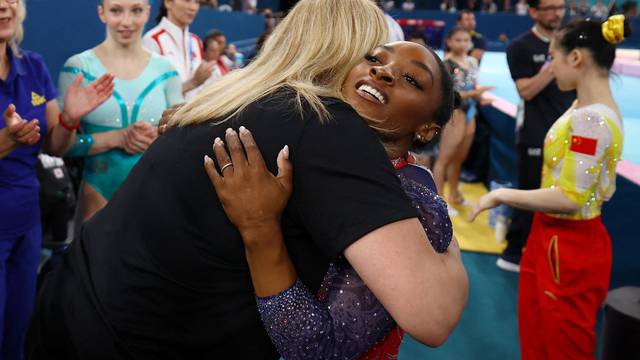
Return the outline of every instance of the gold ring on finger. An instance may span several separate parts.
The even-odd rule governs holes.
[[[229,163],[225,165],[221,168],[221,173],[224,172],[225,169],[229,167],[233,167],[233,163]]]

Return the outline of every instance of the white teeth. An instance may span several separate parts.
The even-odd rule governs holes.
[[[377,90],[369,85],[363,84],[357,89],[366,92],[374,96],[380,103],[385,104],[385,99],[383,95]]]

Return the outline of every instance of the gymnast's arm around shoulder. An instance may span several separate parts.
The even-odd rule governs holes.
[[[429,242],[418,218],[391,223],[367,234],[346,249],[344,255],[375,295],[401,327],[416,339],[430,346],[438,346],[445,341],[459,319],[467,299],[468,286],[466,273],[462,264],[457,243],[453,242],[445,254],[438,254],[429,246],[424,245]],[[222,204],[233,223],[241,229],[250,265],[254,246],[263,246],[246,241],[252,239],[259,240],[267,234],[277,243],[282,244],[278,219],[262,219],[254,213],[250,214],[235,213],[229,206],[231,202],[219,191],[228,176],[249,171],[252,179],[273,175],[263,170],[253,173],[247,168],[240,151],[236,150],[241,156],[234,156],[234,147],[240,150],[242,145],[236,140],[228,144],[231,154],[230,159],[219,139],[213,149],[217,158],[220,153],[223,160],[218,159],[221,169],[225,164],[233,163],[233,167],[226,167],[222,175],[216,170],[212,160],[207,160],[205,165],[220,198]],[[262,296],[277,294],[293,284],[296,278],[295,272],[283,244],[263,253],[270,253],[271,260],[266,263],[255,262],[251,270],[257,295]],[[253,151],[245,146],[249,163],[262,162],[258,149]],[[274,193],[292,191],[281,184],[272,183]],[[279,175],[275,178],[282,179],[292,175],[283,168],[279,159]],[[270,278],[274,272],[274,266],[281,268],[280,276]],[[259,271],[255,266],[265,266],[269,271]],[[376,262],[369,261],[372,257],[379,258]],[[283,209],[285,204],[278,203]],[[256,156],[252,161],[251,154]]]

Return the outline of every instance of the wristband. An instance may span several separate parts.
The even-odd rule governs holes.
[[[64,121],[62,111],[59,115],[59,123],[62,127],[68,131],[72,132],[77,130],[80,128],[80,124],[78,121],[78,123],[74,125],[70,125],[68,124]]]

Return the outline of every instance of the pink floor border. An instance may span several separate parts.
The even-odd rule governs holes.
[[[616,169],[618,174],[626,178],[635,184],[640,186],[640,166],[637,165],[626,160],[621,160],[618,164]]]
[[[617,74],[631,76],[636,77],[640,77],[640,61],[631,59],[621,58],[616,58],[613,66],[612,71]]]
[[[638,77],[640,77],[640,51],[633,49],[618,49],[616,52],[616,59],[613,66],[613,71],[618,74],[623,75]]]

